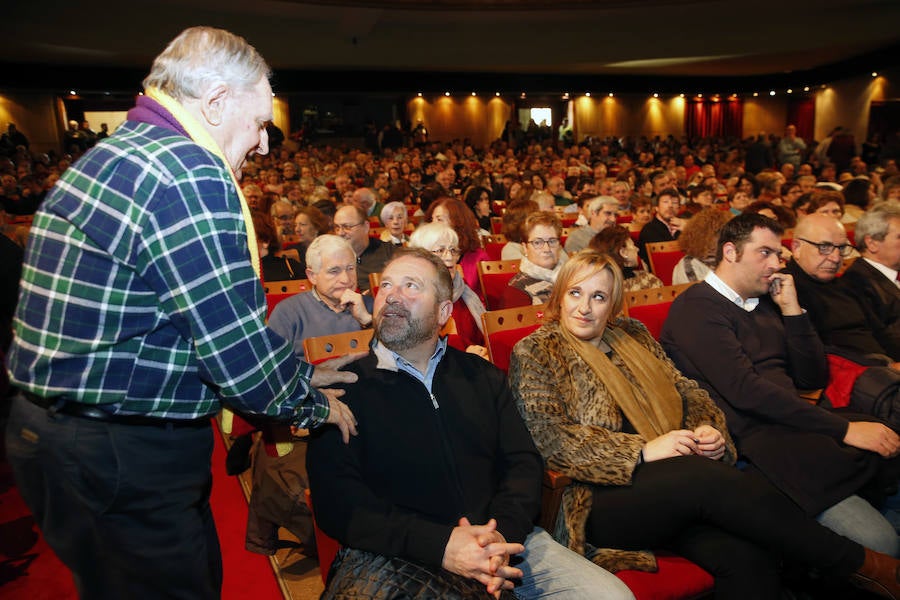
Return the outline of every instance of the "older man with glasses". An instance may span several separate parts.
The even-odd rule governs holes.
[[[883,364],[893,364],[900,359],[900,346],[884,334],[883,330],[876,331],[871,325],[865,310],[858,299],[859,291],[853,285],[838,278],[844,260],[854,254],[854,250],[847,237],[844,227],[839,221],[828,215],[814,214],[802,218],[795,230],[792,245],[793,258],[787,263],[786,270],[793,276],[800,304],[807,310],[813,325],[825,345],[877,360]]]
[[[346,239],[350,244],[357,257],[357,277],[360,291],[365,292],[369,291],[369,273],[380,272],[393,253],[393,245],[369,236],[370,227],[365,212],[355,205],[343,205],[335,214],[333,228],[334,233]]]

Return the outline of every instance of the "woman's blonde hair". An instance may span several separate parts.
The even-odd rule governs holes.
[[[609,321],[618,316],[622,309],[624,292],[623,277],[621,270],[613,258],[606,254],[592,249],[585,249],[569,257],[568,261],[561,267],[549,298],[544,308],[545,322],[559,322],[563,296],[572,286],[604,270],[608,270],[612,274],[613,283],[609,301],[611,308],[609,315]]]

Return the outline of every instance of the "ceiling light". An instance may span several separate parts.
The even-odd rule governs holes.
[[[69,95],[73,96],[77,95],[77,94],[75,90],[70,90],[69,93]]]
[[[450,92],[448,91],[446,91],[444,95],[447,97],[449,97],[450,96]]]
[[[792,94],[793,90],[790,88],[788,88],[787,91],[788,94]]]
[[[658,98],[659,96],[659,94],[655,92],[652,94],[653,98]]]
[[[878,75],[878,73],[876,72],[872,72],[872,74],[871,74],[873,78],[877,77]]]
[[[770,96],[775,96],[776,94],[777,93],[773,90],[772,89],[769,93]]]
[[[810,90],[809,86],[805,86],[803,89],[804,92],[808,92]]]
[[[418,92],[417,95],[418,97],[422,97],[423,95],[423,93],[422,92]]]
[[[681,98],[683,98],[686,96],[684,95],[686,94],[683,93],[679,94],[680,99]]]
[[[497,92],[495,92],[495,96],[497,97],[501,97],[499,96],[501,95],[499,91]]]
[[[608,97],[612,98],[613,96],[614,98],[614,94],[611,91],[608,95]]]
[[[586,92],[585,95],[585,97],[591,97],[591,92]]]
[[[753,97],[758,97],[759,93],[758,92],[754,92],[753,95]]]
[[[473,91],[471,94],[471,96],[475,97],[476,96],[477,96],[476,92]]]

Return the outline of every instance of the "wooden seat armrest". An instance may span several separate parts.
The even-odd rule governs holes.
[[[543,475],[541,506],[541,512],[537,524],[552,535],[555,527],[557,516],[565,487],[572,483],[571,478],[561,473],[546,468]]]

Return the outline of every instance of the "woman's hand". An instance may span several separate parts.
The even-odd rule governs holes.
[[[688,430],[674,430],[647,442],[643,449],[643,457],[645,462],[651,462],[668,458],[693,454],[700,454],[698,447],[698,441],[695,432]]]
[[[720,460],[724,455],[726,447],[724,436],[716,429],[709,425],[701,425],[694,430],[694,434],[695,438],[698,442],[697,446],[698,450],[697,454],[714,460]]]

